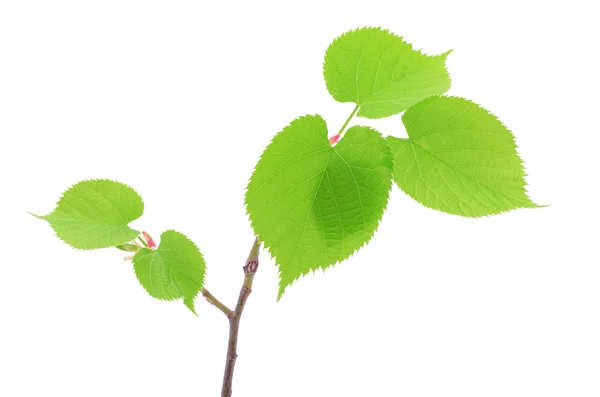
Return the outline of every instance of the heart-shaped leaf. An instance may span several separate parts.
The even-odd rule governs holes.
[[[195,244],[184,235],[173,230],[169,230],[162,233],[159,245],[156,249],[142,248],[133,256],[133,264],[136,275],[141,284],[152,297],[163,300],[175,300],[183,297],[184,303],[195,314],[194,299],[203,286],[206,266],[203,256]]]
[[[325,121],[319,116],[305,116],[295,120],[276,136],[262,154],[249,183],[246,196],[247,209],[255,232],[276,259],[281,277],[279,295],[296,279],[312,270],[324,268],[343,260],[360,248],[373,236],[385,209],[391,185],[391,171],[392,165],[389,147],[382,136],[372,128],[356,126],[349,129],[337,145],[332,147],[329,140]]]
[[[490,215],[518,208],[533,208],[538,206],[529,199],[525,187],[525,172],[512,133],[492,114],[477,104],[462,98],[437,96],[425,99],[405,112],[402,118],[410,139],[387,137],[394,156],[394,179],[400,188],[416,200],[428,207],[448,213],[471,217]]]
[[[400,37],[379,28],[368,27],[348,32],[335,39],[326,52],[323,70],[327,88],[336,101],[343,102],[354,102],[359,107],[358,116],[374,119],[397,114],[430,95],[442,94],[450,88],[451,82],[444,63],[449,52],[436,56],[428,56],[413,48]]]
[[[109,247],[126,243],[134,239],[139,235],[139,231],[130,228],[128,224],[142,215],[144,207],[141,197],[130,187],[121,183],[104,179],[81,181],[64,192],[53,212],[47,215],[37,217],[49,222],[59,238],[75,248],[87,250]]]

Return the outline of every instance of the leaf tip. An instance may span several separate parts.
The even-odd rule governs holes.
[[[28,211],[26,211],[26,213],[34,217],[39,219],[46,220],[45,217],[46,216],[37,215],[32,213]]]
[[[451,49],[437,56],[444,59],[445,60],[447,59],[450,54],[455,50],[453,49]]]
[[[184,299],[183,301],[185,306],[197,317],[198,317],[198,315],[195,309],[194,302],[195,295],[191,297],[184,297]]]
[[[280,283],[280,285],[277,297],[276,302],[279,302],[284,293],[287,286]]]

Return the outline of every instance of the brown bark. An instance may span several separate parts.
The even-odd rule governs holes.
[[[241,316],[243,312],[245,304],[252,290],[253,279],[259,263],[258,259],[259,255],[260,245],[258,238],[256,238],[247,260],[243,268],[245,276],[243,284],[241,288],[238,300],[234,311],[231,312],[229,309],[221,311],[227,314],[227,310],[231,313],[228,317],[230,326],[228,345],[226,360],[226,364],[223,381],[222,392],[221,397],[232,397],[232,386],[234,370],[237,357],[237,347],[239,328]]]

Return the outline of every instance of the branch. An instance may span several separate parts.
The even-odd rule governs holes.
[[[243,268],[245,276],[240,292],[237,304],[235,310],[229,318],[230,326],[228,346],[226,361],[226,366],[223,380],[222,397],[231,397],[232,393],[232,385],[234,369],[237,356],[237,345],[240,319],[246,302],[252,290],[254,275],[257,270],[259,263],[259,252],[261,244],[256,237],[248,258]]]
[[[229,318],[233,315],[233,311],[229,309],[226,305],[221,302],[208,291],[207,289],[203,288],[201,292],[204,297],[205,297],[207,301],[216,307],[221,311]]]

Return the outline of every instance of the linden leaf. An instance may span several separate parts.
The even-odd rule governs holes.
[[[532,208],[539,207],[528,198],[525,187],[525,173],[512,133],[492,114],[482,107],[464,98],[436,96],[426,99],[407,110],[402,118],[410,139],[387,137],[394,159],[394,179],[400,188],[417,201],[430,208],[453,214],[470,217],[476,217],[500,213],[518,208]]]
[[[130,228],[128,224],[142,215],[144,207],[141,197],[131,188],[124,184],[109,180],[99,179],[79,182],[64,192],[53,212],[44,216],[36,216],[49,222],[59,238],[75,248],[87,250],[92,249],[104,248],[127,243],[138,236],[139,232]]]
[[[325,57],[323,70],[327,88],[334,99],[340,102],[355,102],[359,108],[358,116],[374,119],[390,116],[399,113],[428,96],[442,94],[450,88],[451,82],[444,63],[449,52],[435,56],[428,56],[413,48],[400,37],[379,28],[363,28],[348,32],[334,40],[327,50]]]
[[[206,267],[203,256],[195,244],[184,235],[173,230],[169,230],[162,233],[160,243],[156,249],[142,248],[132,257],[135,273],[141,284],[152,297],[163,300],[175,300],[183,297],[184,304],[195,314],[194,299],[203,286]]]
[[[323,269],[347,258],[371,239],[384,212],[391,187],[391,154],[384,138],[376,131],[368,127],[357,126],[350,128],[336,146],[332,147],[329,142],[326,122],[319,116],[305,116],[295,120],[274,137],[257,164],[247,188],[246,199],[247,210],[255,232],[276,259],[280,273],[279,299],[287,286],[310,270]]]

